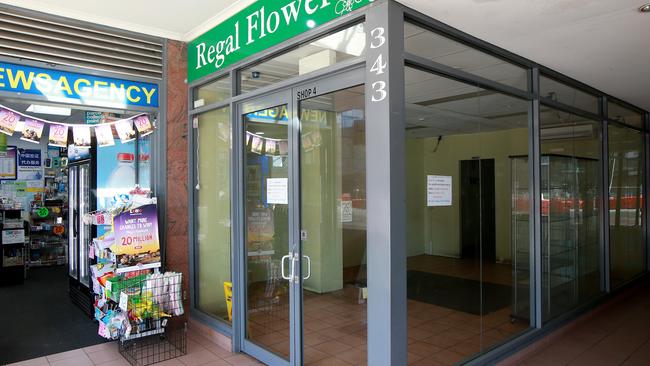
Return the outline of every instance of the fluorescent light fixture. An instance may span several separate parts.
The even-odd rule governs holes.
[[[25,123],[24,121],[18,121],[17,123],[14,131],[17,132],[22,132],[24,127]]]
[[[43,105],[31,104],[26,111],[38,114],[56,115],[63,116],[71,116],[71,108],[59,107],[47,106]]]
[[[262,131],[258,132],[255,132],[255,134],[260,135],[265,135],[265,132],[260,132]]]

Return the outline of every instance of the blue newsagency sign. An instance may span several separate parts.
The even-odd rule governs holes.
[[[159,89],[157,84],[140,82],[82,74],[0,62],[0,91],[4,91],[44,96],[50,101],[89,105],[123,108],[130,106],[149,107],[159,107]]]

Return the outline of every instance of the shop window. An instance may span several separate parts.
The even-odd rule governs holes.
[[[223,101],[231,97],[231,77],[224,77],[194,89],[193,107],[194,109]]]
[[[601,292],[602,257],[600,229],[602,216],[601,209],[601,150],[600,123],[554,109],[543,107],[540,113],[541,180],[540,184],[541,194],[542,296],[542,321],[547,322],[597,297]]]
[[[630,280],[645,270],[645,253],[643,217],[645,213],[643,192],[645,172],[643,155],[644,151],[643,135],[641,132],[611,123],[608,128],[609,162],[609,194],[610,256],[611,270],[610,281],[614,287]]]
[[[230,211],[231,197],[230,184],[231,174],[230,163],[231,151],[230,108],[226,107],[201,114],[198,118],[198,128],[196,128],[196,149],[195,153],[196,173],[194,185],[196,200],[196,208],[195,275],[195,303],[197,309],[214,317],[230,323],[232,315],[227,292],[231,282],[231,220]]]
[[[530,204],[528,165],[528,101],[407,67],[405,72],[406,84],[406,191],[407,277],[409,352],[415,354],[444,352],[447,360],[454,363],[473,357],[507,341],[527,330],[530,325]]]
[[[626,124],[633,127],[640,128],[645,128],[643,121],[643,115],[636,111],[613,102],[608,102],[608,118],[611,120]]]
[[[528,90],[528,74],[527,69],[511,64],[506,61],[446,37],[410,23],[405,23],[404,33],[405,51],[418,56],[488,79],[523,90]]]
[[[598,98],[595,96],[563,83],[557,81],[548,77],[542,76],[540,78],[540,96],[546,98],[574,107],[578,108],[594,114],[599,114],[599,105]]]
[[[296,76],[302,75],[337,64],[343,61],[364,55],[366,48],[366,36],[363,24],[358,24],[303,45],[293,50],[281,54],[271,59],[240,71],[241,93],[249,92]]]

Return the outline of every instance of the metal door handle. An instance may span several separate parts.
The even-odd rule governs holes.
[[[290,259],[293,256],[291,255],[286,255],[282,257],[281,262],[281,275],[283,279],[291,281],[292,280],[293,272],[293,264],[292,267],[292,271],[291,275],[287,276],[285,272],[285,261],[286,259]]]
[[[303,276],[303,280],[308,280],[311,276],[311,260],[309,256],[303,255],[303,259],[304,257],[307,261],[307,265],[308,273],[304,278]]]

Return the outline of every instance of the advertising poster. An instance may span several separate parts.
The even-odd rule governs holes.
[[[91,139],[90,128],[86,126],[73,126],[73,135],[74,145],[78,148],[91,148]]]
[[[17,180],[17,151],[16,147],[7,147],[5,151],[0,151],[0,180]]]
[[[260,243],[272,241],[274,237],[275,231],[273,212],[270,208],[258,207],[249,208],[247,218],[248,239],[250,243],[260,242]],[[259,250],[262,248],[257,248],[255,249]]]
[[[19,120],[19,115],[8,110],[0,108],[0,132],[10,136],[14,133],[16,127]]]
[[[99,125],[95,127],[95,133],[97,141],[98,146],[101,147],[113,146],[115,143],[112,130],[110,125],[105,124],[103,125]]]
[[[150,121],[148,116],[147,115],[143,115],[138,117],[137,117],[133,120],[136,127],[141,136],[142,137],[143,137],[152,133],[153,131],[153,126]]]
[[[115,127],[118,135],[122,143],[126,143],[134,140],[136,136],[136,132],[135,131],[131,120],[122,120],[115,123]]]
[[[18,179],[22,181],[38,181],[33,183],[31,188],[36,188],[43,187],[43,182],[42,151],[34,149],[19,149],[18,154]]]
[[[22,134],[21,140],[33,143],[40,144],[41,139],[44,127],[44,123],[33,119],[26,119],[23,129]]]
[[[115,239],[115,244],[111,247],[111,251],[117,256],[117,261],[118,269],[123,268],[134,267],[151,268],[160,264],[160,247],[158,231],[157,212],[157,206],[154,204],[149,204],[122,213],[114,217],[113,224]]]
[[[63,147],[67,147],[68,129],[68,125],[50,124],[49,127],[49,142],[48,142],[50,146]]]

